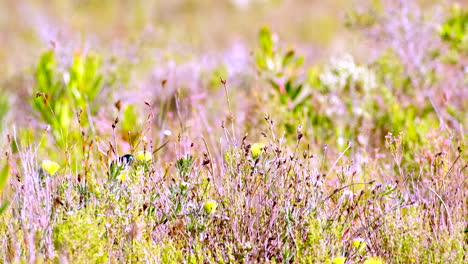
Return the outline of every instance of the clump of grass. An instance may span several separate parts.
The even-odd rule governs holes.
[[[54,245],[56,252],[56,260],[70,260],[77,263],[86,262],[105,262],[109,260],[109,255],[112,251],[110,242],[113,241],[106,237],[109,233],[106,227],[108,224],[104,216],[97,216],[93,214],[93,208],[87,208],[77,211],[68,213],[62,216],[62,219],[57,222],[53,230],[53,235]]]

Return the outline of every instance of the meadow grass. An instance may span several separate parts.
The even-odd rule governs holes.
[[[247,49],[241,45],[213,56],[194,54],[187,56],[167,45],[163,53],[170,59],[158,61],[149,58],[148,46],[162,44],[151,39],[146,43],[137,42],[131,55],[88,49],[67,49],[60,42],[36,56],[28,69],[15,69],[16,75],[5,79],[0,89],[0,130],[2,134],[0,169],[0,263],[366,263],[468,263],[468,197],[466,128],[468,124],[468,73],[467,69],[468,9],[461,5],[445,6],[439,3],[418,3],[414,1],[374,1],[345,12],[348,34],[359,36],[361,50],[349,50],[353,55],[338,53],[318,61],[307,48],[293,46],[271,26],[258,25],[255,42]],[[177,20],[191,21],[190,10],[242,12],[234,8],[248,8],[246,21],[257,21],[252,10],[273,15],[276,5],[296,10],[309,5],[302,3],[251,1],[251,8],[229,4],[188,1],[184,5],[153,3],[165,10],[179,10]],[[84,11],[75,11],[81,16],[97,7],[84,5]],[[125,7],[124,3],[108,4],[103,5],[117,9]],[[110,9],[102,15],[113,17],[118,11]],[[142,24],[124,16],[125,23]],[[20,7],[32,11],[34,6],[25,4]],[[235,14],[226,19],[235,25]],[[61,6],[55,2],[50,12]],[[203,25],[209,21],[193,19]],[[130,14],[145,14],[132,9]]]

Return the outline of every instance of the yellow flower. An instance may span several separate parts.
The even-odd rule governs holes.
[[[216,202],[212,200],[209,200],[205,202],[203,207],[205,211],[207,214],[211,214],[216,210],[217,206],[218,206]]]
[[[123,170],[125,171],[121,171],[121,173],[117,176],[118,180],[122,182],[125,181],[125,180],[128,176],[128,170]]]
[[[147,162],[152,160],[152,154],[149,152],[145,152],[141,151],[137,153],[136,154],[135,156],[138,160]]]
[[[332,264],[344,264],[346,260],[346,258],[344,257],[335,257],[332,262]]]
[[[51,175],[55,174],[58,170],[59,170],[60,166],[58,163],[48,160],[43,160],[42,163],[42,167],[45,171]]]
[[[352,240],[352,243],[355,249],[361,251],[359,250],[363,250],[366,246],[366,244],[364,240],[360,238],[359,238]]]
[[[252,156],[255,158],[256,158],[264,153],[264,149],[266,145],[262,143],[253,143],[251,147]]]
[[[364,264],[384,264],[384,261],[379,257],[368,257],[364,262]]]

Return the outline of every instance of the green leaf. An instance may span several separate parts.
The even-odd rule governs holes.
[[[54,86],[54,70],[56,63],[54,55],[54,53],[51,49],[51,51],[44,52],[40,59],[36,72],[36,77],[38,84],[38,88],[40,92],[47,92],[53,90]]]
[[[175,166],[179,171],[180,175],[184,176],[182,177],[187,177],[189,174],[191,170],[194,163],[194,158],[191,154],[190,156],[188,153],[186,157],[183,157],[176,161]]]
[[[261,50],[267,55],[270,56],[273,54],[273,42],[271,33],[268,27],[264,26],[266,27],[262,27],[259,33],[259,38]]]
[[[9,168],[8,164],[4,166],[4,167],[0,173],[0,194],[5,185],[9,174]]]
[[[390,195],[392,193],[396,190],[396,187],[394,186],[386,186],[384,190],[381,195],[384,196]]]
[[[122,127],[125,133],[133,131],[136,127],[139,119],[138,116],[136,108],[132,105],[128,105],[125,109],[123,114]]]
[[[0,207],[0,214],[2,214],[7,208],[9,204],[9,202],[7,202],[3,203]]]
[[[290,93],[290,97],[294,100],[296,99],[299,94],[300,94],[302,90],[303,84],[299,84],[299,85],[295,87],[297,88],[292,89]]]
[[[1,193],[6,183],[9,173],[9,168],[8,164],[4,166],[4,167],[0,173],[0,193]],[[9,204],[7,201],[0,206],[0,213],[1,215],[3,211],[5,211]]]
[[[273,88],[278,92],[280,91],[280,87],[279,86],[274,80],[270,79],[268,81]]]
[[[295,51],[293,50],[289,50],[285,55],[282,62],[283,67],[287,66],[294,58],[295,54]]]

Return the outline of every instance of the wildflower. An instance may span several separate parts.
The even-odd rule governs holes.
[[[254,143],[251,147],[252,156],[255,158],[256,158],[264,153],[264,149],[266,145],[262,143]]]
[[[384,264],[384,261],[379,257],[368,257],[364,262],[364,264]]]
[[[152,160],[152,154],[150,152],[142,151],[137,153],[135,154],[137,155],[135,155],[138,160],[148,162]]]
[[[346,260],[346,257],[335,257],[332,262],[332,264],[344,264]]]
[[[123,170],[117,177],[117,179],[121,182],[125,181],[125,180],[128,176],[128,170]]]
[[[352,243],[355,249],[359,251],[363,250],[366,246],[366,244],[364,240],[360,238],[359,238],[352,240]]]
[[[213,213],[216,209],[218,205],[217,204],[216,202],[212,200],[209,200],[205,202],[203,207],[205,211],[208,215]]]
[[[45,171],[51,175],[55,174],[58,170],[59,170],[60,166],[59,164],[53,161],[47,160],[43,160],[42,163],[42,167]]]

